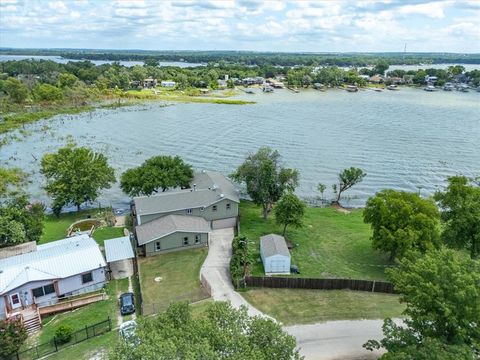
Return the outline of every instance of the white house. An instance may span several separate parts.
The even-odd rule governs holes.
[[[176,86],[176,82],[172,81],[161,81],[161,86],[163,87],[172,88]]]
[[[98,244],[89,235],[84,234],[69,238],[36,246],[27,252],[0,259],[0,319],[16,314],[24,310],[40,308],[54,304],[63,297],[90,292],[102,288],[106,282],[105,272],[106,264]]]
[[[267,275],[278,274],[290,274],[291,257],[287,246],[284,237],[276,234],[269,234],[260,238],[260,252],[264,267],[265,272]]]

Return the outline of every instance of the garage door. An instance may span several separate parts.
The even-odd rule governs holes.
[[[285,261],[281,260],[272,260],[271,263],[271,272],[276,273],[285,272]]]
[[[212,223],[212,228],[213,230],[218,229],[235,227],[236,225],[236,217],[231,217],[233,218],[229,218],[217,220],[213,220]]]

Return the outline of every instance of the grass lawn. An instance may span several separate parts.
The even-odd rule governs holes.
[[[192,302],[207,298],[209,297],[208,293],[201,286],[199,275],[200,268],[206,258],[208,250],[206,248],[198,249],[184,250],[165,254],[157,255],[139,259],[139,269],[140,283],[143,300],[143,304],[144,314],[158,313],[166,309],[171,302],[180,301],[187,301]],[[158,283],[154,280],[158,277],[162,278]]]
[[[103,227],[95,230],[93,234],[93,237],[97,242],[100,246],[103,246],[105,240],[116,238],[125,236],[124,235],[124,228],[122,227]]]
[[[307,208],[304,220],[304,227],[300,229],[287,228],[286,238],[296,245],[291,251],[292,263],[298,266],[302,277],[313,277],[322,278],[327,277],[381,280],[387,279],[384,273],[385,265],[389,264],[387,255],[372,249],[370,239],[371,233],[369,225],[363,223],[362,210],[354,210],[349,214],[340,213],[333,208]],[[250,202],[242,201],[240,205],[240,212],[241,232],[254,242],[253,246],[257,260],[251,271],[252,275],[259,276],[264,274],[259,252],[259,237],[269,233],[282,233],[282,228],[276,225],[274,215],[270,214],[268,219],[264,220],[261,215],[261,209],[257,206]]]
[[[264,289],[252,289],[241,293],[252,305],[286,325],[313,323],[334,320],[375,319],[383,319],[387,317],[399,317],[406,306],[399,303],[398,295],[382,294],[375,294],[366,292],[343,290],[331,290],[327,291],[319,290],[287,289]]]
[[[64,349],[47,357],[48,360],[63,360],[67,359],[84,360],[90,360],[93,356],[106,353],[111,346],[113,346],[118,336],[118,332],[116,330],[112,330],[112,331],[80,343],[78,344]]]

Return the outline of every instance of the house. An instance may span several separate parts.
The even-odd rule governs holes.
[[[260,253],[266,275],[281,274],[290,274],[291,257],[284,237],[276,234],[271,234],[260,237]]]
[[[176,82],[172,81],[161,81],[161,86],[163,87],[172,88],[176,86]]]
[[[134,197],[132,204],[132,215],[134,216],[135,234],[138,246],[144,247],[145,254],[149,254],[194,246],[204,246],[208,244],[208,232],[215,229],[233,227],[237,226],[238,216],[239,198],[238,193],[231,182],[220,173],[211,171],[203,171],[195,174],[189,189],[179,189],[152,196]],[[165,217],[166,219],[158,220]]]
[[[384,82],[384,81],[383,77],[378,74],[377,74],[375,75],[374,75],[369,78],[369,82],[377,84]]]
[[[136,233],[138,245],[143,247],[145,256],[153,255],[157,252],[168,252],[186,248],[199,247],[208,246],[209,233],[211,230],[210,224],[203,217],[195,216],[173,215],[167,215],[136,227]]]
[[[439,79],[435,76],[431,76],[427,75],[425,77],[425,82],[428,84],[435,84],[435,82]]]
[[[129,236],[111,239],[104,241],[105,255],[112,279],[119,279],[126,278],[133,275],[134,271],[133,264],[133,260],[135,257],[130,238]]]
[[[35,250],[9,257],[0,259],[0,319],[16,315],[25,310],[37,311],[38,308],[46,307],[54,304],[64,297],[91,292],[102,288],[106,282],[106,264],[97,242],[86,234],[81,235],[41,245],[37,245]]]
[[[147,78],[143,80],[143,88],[148,88],[146,89],[155,88],[157,85],[157,80],[152,78]]]

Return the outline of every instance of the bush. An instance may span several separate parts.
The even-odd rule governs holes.
[[[72,339],[73,335],[73,329],[71,326],[67,325],[62,325],[56,329],[55,334],[55,338],[57,342],[57,343],[62,344],[68,343]]]

